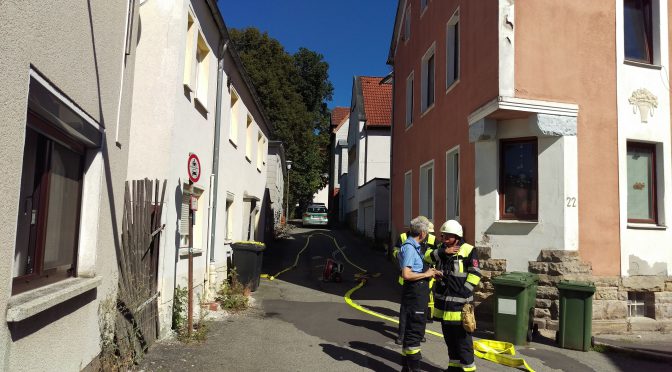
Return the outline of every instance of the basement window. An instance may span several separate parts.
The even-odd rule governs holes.
[[[654,318],[655,310],[654,305],[655,299],[653,293],[643,292],[628,292],[628,300],[627,304],[628,310],[628,317],[643,317]]]

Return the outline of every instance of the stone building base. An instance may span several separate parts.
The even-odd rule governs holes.
[[[672,276],[660,276],[599,277],[593,276],[590,263],[582,262],[577,251],[542,250],[536,261],[529,261],[528,271],[539,275],[534,322],[539,329],[557,330],[559,315],[559,293],[556,284],[562,280],[590,281],[594,283],[596,290],[593,300],[593,334],[636,332],[655,332],[672,330]],[[493,321],[494,303],[492,278],[506,272],[506,259],[492,259],[489,247],[476,247],[483,276],[481,284],[474,294],[477,319],[481,319],[485,325]],[[632,302],[639,304],[640,316],[630,316],[635,314]]]

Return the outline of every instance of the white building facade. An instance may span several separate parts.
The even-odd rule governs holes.
[[[3,172],[0,188],[4,199],[0,206],[0,256],[0,371],[79,371],[91,363],[101,351],[101,326],[108,315],[103,310],[107,304],[114,304],[118,286],[117,251],[120,241],[129,138],[129,119],[133,88],[135,50],[138,31],[137,6],[135,1],[97,2],[65,1],[55,2],[0,2],[0,44],[1,86],[0,113],[4,121],[0,127],[0,162]]]
[[[194,281],[195,299],[202,295],[209,299],[226,275],[226,265],[232,241],[263,240],[264,222],[261,216],[266,180],[266,157],[270,129],[248,78],[242,71],[240,60],[229,43],[228,34],[216,2],[208,0],[184,0],[171,2],[147,1],[139,8],[143,29],[138,45],[137,74],[133,109],[128,179],[166,179],[168,184],[162,218],[165,225],[159,259],[160,322],[163,335],[170,329],[174,287],[187,285],[188,255],[190,248],[194,253]],[[200,176],[195,182],[189,178],[188,159],[194,155],[200,160]],[[192,235],[189,235],[189,213],[193,215]]]
[[[389,235],[389,182],[390,160],[391,84],[381,84],[382,77],[354,77],[353,89],[347,141],[348,151],[348,169],[345,184],[341,180],[341,188],[345,188],[343,203],[345,220],[349,226],[371,238],[387,239]]]

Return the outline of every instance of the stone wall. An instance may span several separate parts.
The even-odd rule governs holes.
[[[559,281],[564,279],[575,280],[592,280],[592,270],[590,264],[581,261],[577,251],[542,250],[539,255],[536,261],[530,261],[528,267],[529,272],[537,274],[539,278],[537,293],[536,306],[534,314],[534,322],[538,328],[543,329],[558,330],[559,303],[559,293],[556,285]]]
[[[506,272],[506,259],[493,259],[491,256],[491,249],[488,247],[481,247],[477,246],[476,249],[480,269],[483,276],[480,285],[474,290],[474,299],[475,311],[479,324],[479,329],[483,323],[487,324],[493,322],[494,306],[494,287],[492,283],[492,278],[496,277]]]
[[[536,261],[529,261],[528,271],[537,274],[539,278],[534,315],[534,322],[539,329],[557,330],[559,315],[559,292],[556,284],[562,280],[590,281],[595,285],[596,291],[593,297],[593,334],[631,331],[638,327],[642,330],[659,330],[672,328],[672,276],[593,277],[591,263],[582,262],[577,251],[542,250]],[[490,247],[476,247],[483,276],[481,283],[474,293],[474,301],[479,328],[487,327],[493,321],[494,307],[494,287],[491,279],[506,272],[506,259],[492,259]],[[628,292],[641,292],[646,304],[646,318],[628,318]],[[637,325],[637,320],[649,321],[645,329],[641,324]]]

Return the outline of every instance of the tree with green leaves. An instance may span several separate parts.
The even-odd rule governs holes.
[[[303,48],[292,54],[288,53],[279,41],[255,28],[247,28],[242,30],[230,29],[231,38],[247,72],[253,83],[266,113],[274,126],[274,137],[284,143],[287,159],[293,161],[289,186],[290,194],[290,206],[298,202],[301,208],[311,202],[314,194],[328,183],[329,159],[328,155],[330,115],[326,102],[332,98],[333,86],[329,79],[328,70],[329,66],[322,54]]]

